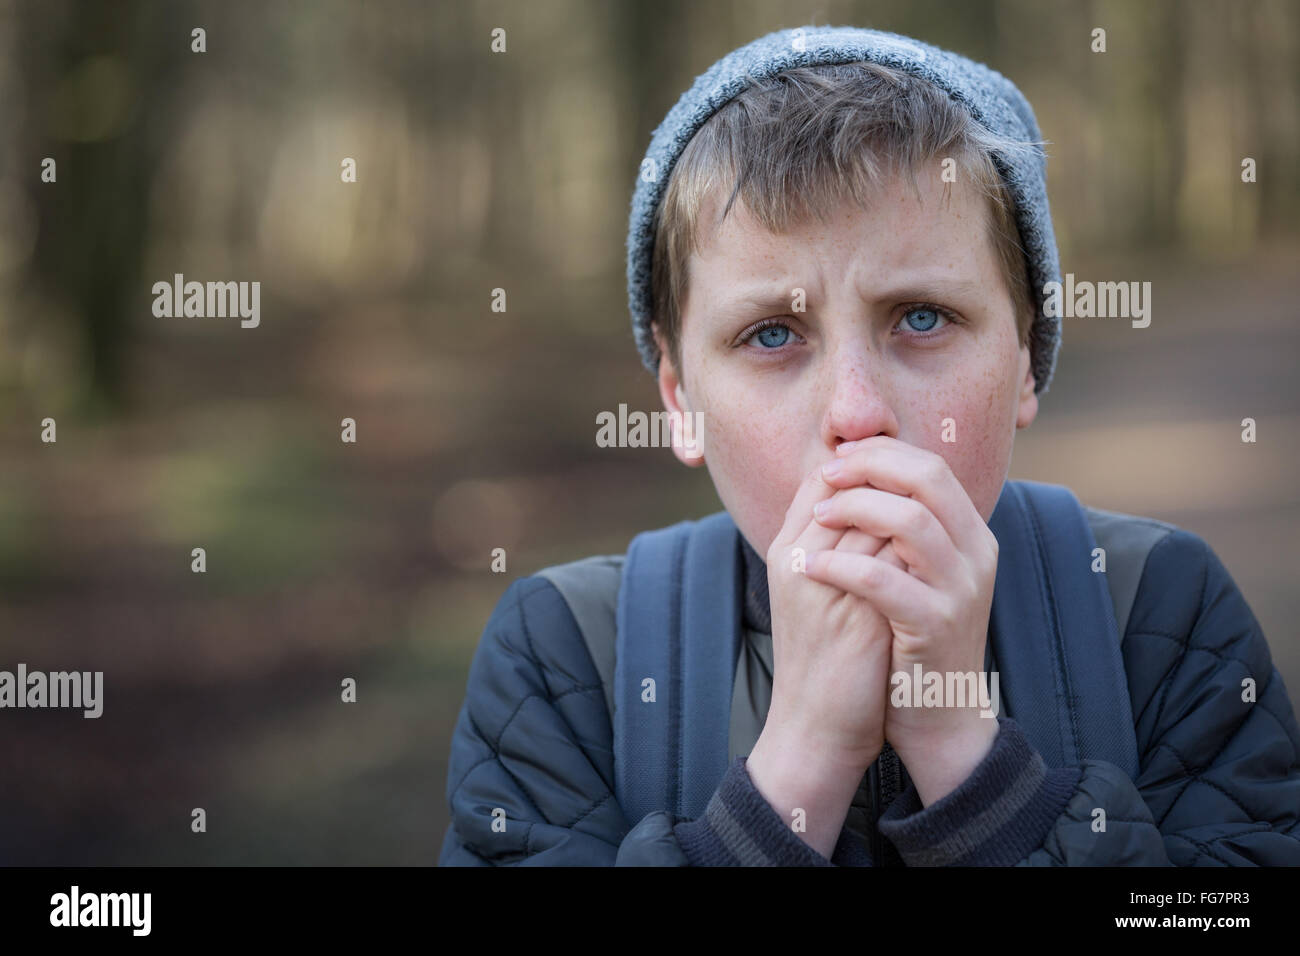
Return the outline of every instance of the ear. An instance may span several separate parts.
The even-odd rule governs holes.
[[[1038,409],[1038,398],[1035,391],[1036,381],[1033,372],[1029,344],[1021,345],[1019,356],[1019,372],[1021,384],[1018,413],[1016,423],[1017,429],[1023,429],[1032,423],[1036,416]]]
[[[701,422],[701,415],[693,414],[686,392],[656,326],[655,335],[660,355],[658,375],[658,384],[660,395],[665,407],[673,421],[673,436],[672,449],[677,458],[689,467],[698,467],[704,464]]]

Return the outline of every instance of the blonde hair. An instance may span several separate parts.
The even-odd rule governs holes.
[[[1000,158],[1043,145],[1000,137],[976,121],[967,109],[934,84],[896,69],[869,62],[790,68],[750,84],[709,118],[687,144],[674,167],[655,218],[651,278],[654,322],[681,380],[681,311],[689,284],[688,259],[699,247],[701,211],[708,196],[722,183],[734,184],[718,222],[724,219],[738,196],[755,219],[776,234],[814,214],[823,221],[835,206],[851,201],[864,206],[890,177],[903,176],[916,188],[916,174],[939,158],[951,158],[989,203],[987,224],[1013,304],[1019,344],[1025,343],[1036,315],[1037,300],[1029,286],[1026,258],[1015,222],[1015,204],[1000,171]]]

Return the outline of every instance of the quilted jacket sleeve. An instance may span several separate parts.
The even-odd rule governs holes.
[[[739,757],[724,776],[705,815],[697,821],[681,820],[663,812],[651,813],[631,828],[614,796],[612,728],[599,678],[577,625],[559,591],[546,579],[534,576],[515,580],[504,594],[487,623],[470,670],[466,697],[453,733],[446,788],[452,820],[444,839],[438,865],[497,866],[501,865],[656,866],[722,865],[751,862],[784,865],[870,865],[861,844],[846,831],[829,861],[791,832],[752,787]]]
[[[1048,866],[1071,865],[1300,865],[1300,731],[1282,679],[1272,662],[1263,631],[1225,568],[1203,539],[1180,528],[1159,541],[1148,557],[1122,648],[1137,735],[1140,769],[1136,782],[1111,763],[1088,760],[1076,768],[1048,768],[1011,722],[1005,720],[992,754],[954,793],[923,810],[910,787],[881,818],[880,826],[909,865],[975,864]]]

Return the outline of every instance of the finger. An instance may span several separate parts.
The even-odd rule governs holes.
[[[874,556],[879,560],[884,561],[894,567],[907,571],[906,563],[899,557],[894,549],[892,541],[886,541],[884,546]]]
[[[888,543],[888,539],[877,536],[856,528],[849,528],[844,530],[836,549],[867,554],[876,557]]]
[[[782,526],[773,540],[773,546],[789,546],[806,527],[813,503],[831,494],[830,487],[817,468],[805,475],[796,489],[790,504],[787,508]]]
[[[836,475],[823,477],[826,482],[838,488],[845,488],[869,483],[877,488],[912,497],[924,504],[939,521],[959,551],[972,554],[977,547],[986,544],[991,532],[958,479],[942,456],[887,436],[874,436],[856,442],[841,444],[836,450],[841,469]]]
[[[802,548],[805,555],[813,550],[835,547],[843,535],[842,529],[833,529],[822,526],[813,519],[812,507],[819,501],[829,497],[837,490],[827,484],[819,466],[808,473],[801,483],[787,511],[785,521],[772,546],[780,553],[769,553],[767,560],[769,564],[777,562],[787,567],[793,566],[792,548]]]
[[[839,547],[845,534],[845,529],[826,527],[813,520],[810,514],[808,526],[804,530],[776,559],[783,562],[786,569],[802,574],[807,555],[819,550],[832,550]]]
[[[912,498],[873,488],[855,487],[841,490],[818,505],[825,510],[815,516],[818,522],[833,528],[857,528],[892,541],[895,551],[911,571],[928,584],[940,586],[961,566],[961,558],[947,532],[924,504]]]
[[[835,547],[839,550],[853,551],[876,556],[888,543],[888,538],[878,536],[856,528],[842,529],[841,537]]]
[[[805,573],[809,577],[865,599],[890,620],[912,628],[923,629],[935,599],[935,591],[915,576],[877,557],[835,550],[823,550],[808,554]]]

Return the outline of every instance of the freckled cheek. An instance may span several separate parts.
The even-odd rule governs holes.
[[[746,482],[753,483],[780,457],[784,431],[779,420],[779,411],[762,402],[752,400],[742,394],[734,392],[726,395],[713,395],[705,410],[704,422],[706,455],[712,456],[712,463],[724,472],[732,483],[743,486]]]
[[[993,375],[991,369],[974,368],[935,395],[935,399],[918,408],[913,406],[916,434],[923,436],[922,447],[943,457],[977,509],[992,512],[1011,448],[1007,415],[1009,396],[1004,378]],[[943,420],[953,418],[956,441],[943,442]]]
[[[738,517],[758,534],[772,536],[779,530],[802,475],[797,472],[804,459],[801,441],[804,437],[783,416],[783,411],[747,388],[719,381],[716,388],[709,390],[700,403],[704,416],[706,464],[719,491],[743,513]]]
[[[1006,386],[1000,383],[991,386],[985,381],[984,394],[979,402],[972,405],[973,414],[968,433],[972,441],[963,443],[961,470],[958,475],[976,507],[987,520],[995,504],[1009,463],[1013,439],[1014,419],[1008,417],[1010,395]]]

